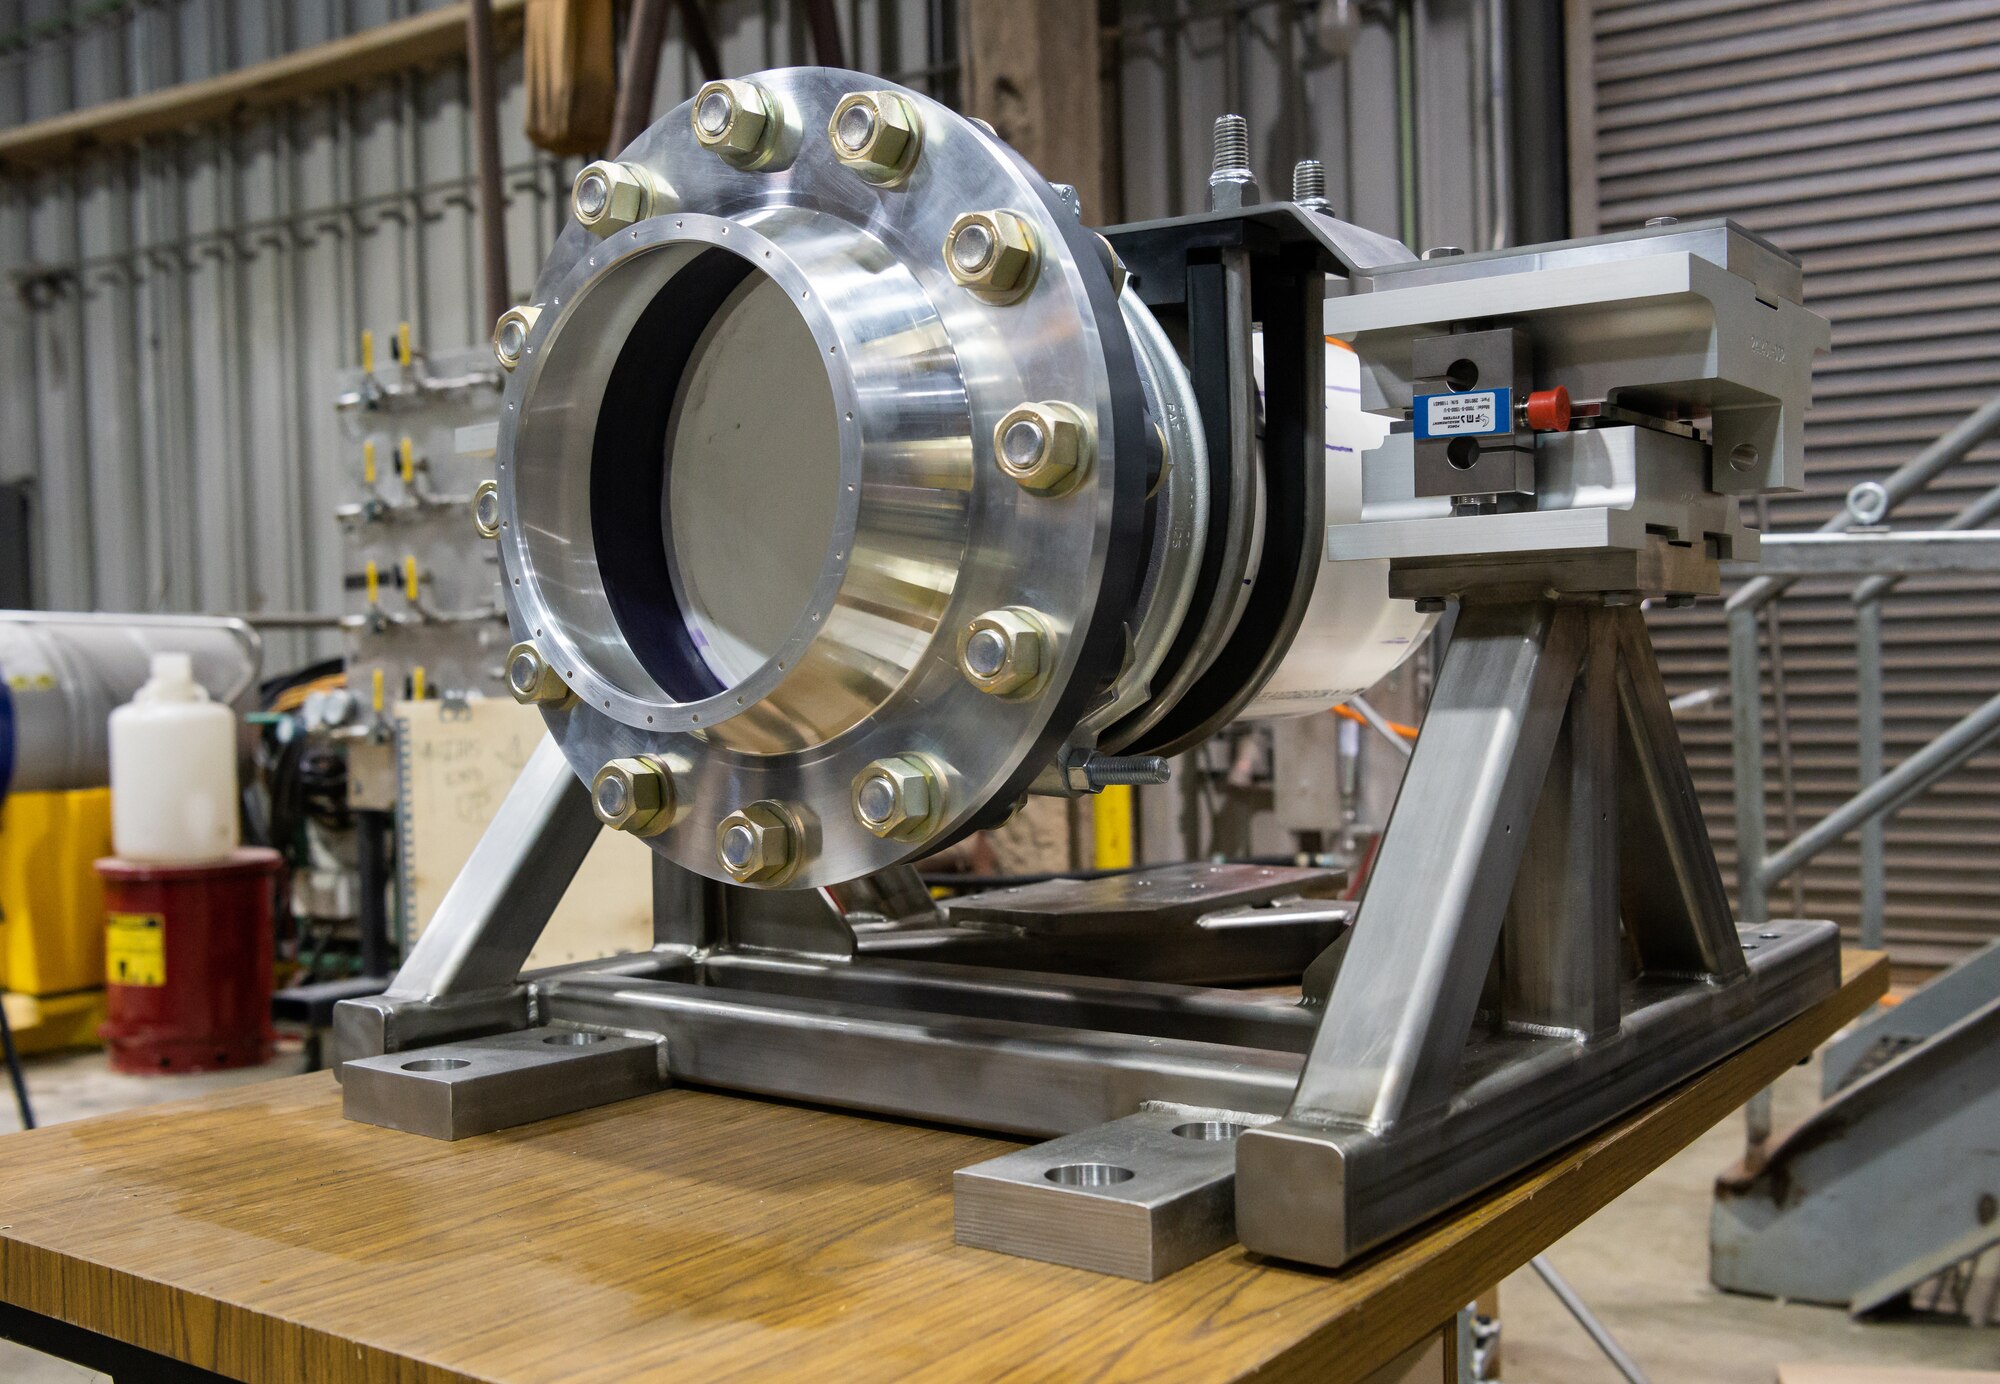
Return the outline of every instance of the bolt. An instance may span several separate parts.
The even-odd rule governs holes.
[[[599,819],[609,827],[643,837],[658,835],[684,816],[684,807],[678,803],[671,775],[662,764],[646,756],[614,759],[602,767],[591,783],[592,806]]]
[[[1143,786],[1165,784],[1171,780],[1171,771],[1167,759],[1157,756],[1137,756],[1103,755],[1093,753],[1086,758],[1082,766],[1082,774],[1086,787],[1093,792],[1112,786]]]
[[[1258,186],[1249,161],[1249,140],[1247,122],[1242,115],[1224,114],[1215,120],[1213,131],[1213,152],[1212,169],[1209,179],[1210,210],[1236,210],[1255,203],[1259,196]]]
[[[640,165],[599,160],[584,167],[575,178],[572,191],[572,211],[577,222],[601,239],[669,208],[673,200],[671,191],[660,179]]]
[[[1422,252],[1421,258],[1425,261],[1450,258],[1462,256],[1466,253],[1462,247],[1443,245],[1429,248]]]
[[[999,304],[1014,302],[1027,293],[1035,281],[1038,258],[1035,239],[1028,222],[1009,210],[963,213],[952,224],[944,244],[944,262],[954,281],[987,301]]]
[[[1082,220],[1082,209],[1079,191],[1074,185],[1063,183],[1052,183],[1051,187],[1060,202],[1078,221]]]
[[[1877,525],[1885,518],[1889,508],[1889,496],[1885,487],[1878,482],[1864,481],[1851,488],[1846,498],[1846,506],[1853,519],[1862,527],[1871,527]]]
[[[1093,460],[1094,446],[1088,426],[1075,406],[1059,401],[1021,404],[1002,418],[994,429],[995,460],[1001,470],[1027,490],[1053,496],[1074,489],[1087,473]]]
[[[774,882],[789,873],[794,863],[795,850],[794,831],[782,808],[774,802],[758,802],[730,814],[719,823],[717,829],[718,858],[725,872],[739,882]]]
[[[503,369],[511,371],[517,367],[526,353],[528,340],[541,311],[537,305],[518,305],[507,310],[497,321],[493,337],[493,345],[496,358]]]
[[[1047,647],[1050,638],[1042,616],[1023,607],[1006,607],[984,613],[969,623],[961,639],[959,659],[962,674],[980,690],[998,696],[1026,696],[1038,689],[1052,660]]]
[[[1418,598],[1414,601],[1414,608],[1418,613],[1429,614],[1441,613],[1445,610],[1447,602],[1443,597],[1430,596]]]
[[[1680,609],[1692,607],[1696,604],[1696,596],[1691,593],[1668,593],[1664,599],[1665,607],[1671,609]]]
[[[752,83],[732,79],[709,82],[698,91],[691,114],[694,133],[700,145],[740,168],[755,167],[769,156],[781,124],[775,103],[767,91]]]
[[[916,162],[921,142],[922,121],[912,104],[894,92],[849,92],[836,106],[827,127],[835,158],[865,179],[885,186],[902,181]]]
[[[852,806],[859,824],[878,837],[917,841],[928,835],[942,815],[943,789],[941,776],[931,763],[915,754],[880,759],[863,769],[852,784]]]
[[[476,530],[483,538],[494,539],[498,537],[502,527],[501,506],[497,482],[491,479],[481,480],[475,490],[471,506]]]
[[[1671,226],[1679,223],[1679,218],[1672,216],[1657,216],[1646,220],[1643,225],[1649,228]]]
[[[548,709],[562,709],[572,702],[574,695],[562,677],[551,668],[533,643],[522,642],[510,648],[507,660],[507,680],[515,699],[524,704],[538,705]]]
[[[1639,604],[1641,598],[1640,593],[1634,590],[1615,590],[1602,593],[1602,604],[1608,608],[1630,607]]]
[[[1304,159],[1294,166],[1292,182],[1292,199],[1296,204],[1315,210],[1326,210],[1330,205],[1326,195],[1326,179],[1324,167],[1320,161],[1315,159]]]

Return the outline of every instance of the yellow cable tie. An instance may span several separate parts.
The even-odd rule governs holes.
[[[371,487],[376,486],[378,474],[376,442],[371,438],[364,441],[363,448],[363,477],[365,485]]]
[[[407,600],[414,605],[418,599],[418,584],[419,578],[417,558],[412,554],[405,557],[403,564],[404,581]]]
[[[425,687],[426,683],[425,670],[422,665],[415,665],[411,671],[411,692],[412,700],[421,701],[425,699]]]
[[[371,559],[365,562],[366,601],[372,607],[379,603],[379,571],[376,562]]]
[[[379,715],[385,708],[385,681],[383,669],[377,667],[372,672],[372,698],[374,711]]]
[[[412,359],[411,326],[407,320],[398,324],[396,341],[397,362],[406,369],[410,366]]]
[[[399,452],[400,458],[400,471],[402,482],[406,487],[414,483],[415,459],[413,442],[411,436],[405,435],[401,440]]]
[[[364,373],[372,374],[374,370],[374,340],[372,330],[364,328],[361,332],[360,342],[361,352],[361,367]]]

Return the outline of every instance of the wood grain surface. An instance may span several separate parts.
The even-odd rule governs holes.
[[[972,1134],[701,1091],[673,1091],[450,1145],[341,1120],[336,1085],[323,1073],[0,1138],[0,1299],[244,1380],[282,1382],[757,1380],[1356,1380],[1409,1346],[1461,1305],[1600,1208],[1774,1079],[1884,992],[1888,965],[1878,954],[1847,953],[1843,990],[1797,1020],[1668,1095],[1393,1245],[1335,1273],[1261,1262],[1236,1247],[1150,1286],[963,1248],[951,1242],[951,1170],[1014,1145]]]

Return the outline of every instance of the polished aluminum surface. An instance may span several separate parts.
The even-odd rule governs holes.
[[[1143,502],[1145,438],[1133,351],[1098,248],[1045,183],[991,136],[916,92],[894,91],[922,119],[923,150],[903,183],[887,189],[839,162],[825,126],[841,97],[880,81],[823,69],[793,69],[751,77],[783,126],[752,170],[703,149],[682,107],[620,154],[673,187],[678,205],[601,241],[579,226],[565,230],[533,294],[540,312],[508,384],[496,463],[505,520],[501,541],[516,637],[538,642],[580,701],[548,722],[579,775],[631,755],[673,753],[685,759],[686,820],[652,842],[680,865],[720,880],[715,826],[751,801],[794,803],[802,827],[792,887],[846,880],[921,852],[926,843],[872,833],[850,810],[850,784],[869,762],[917,752],[932,756],[946,775],[933,840],[955,833],[993,801],[1018,794],[1081,711],[1070,683],[1090,640],[1117,640],[1125,612],[1101,609],[1114,528],[1127,531]],[[718,689],[674,696],[620,627],[598,542],[590,476],[601,460],[601,406],[628,339],[658,295],[700,304],[704,280],[723,262],[752,271],[745,303],[784,301],[796,321],[784,334],[816,342],[811,380],[801,352],[763,359],[720,342],[727,400],[680,390],[672,438],[690,446],[734,420],[776,414],[781,437],[820,436],[797,396],[829,390],[834,434],[810,484],[830,483],[823,503],[777,469],[727,482],[732,469],[704,466],[690,483],[675,465],[669,492],[701,508],[667,521],[689,607],[712,617],[692,621]],[[1029,400],[1065,400],[1093,432],[1096,462],[1075,491],[1058,497],[1027,492],[994,465],[989,440],[1000,417]],[[1047,695],[997,701],[966,683],[952,655],[960,632],[980,612],[1011,606],[1033,608],[1051,627]],[[941,254],[947,233],[963,212],[1008,210],[1031,234],[1038,256],[1031,290],[1001,306],[957,284]],[[732,358],[757,369],[754,380],[724,368]]]
[[[344,1117],[443,1140],[456,1140],[644,1094],[667,1084],[658,1042],[616,1034],[566,1028],[540,1027],[425,1048],[420,1055],[398,1053],[347,1062],[342,1069]]]
[[[1152,1282],[1234,1243],[1235,1140],[1244,1129],[1270,1118],[1246,1113],[1159,1104],[1104,1125],[1010,1153],[956,1171],[953,1178],[954,1237],[961,1244]]]

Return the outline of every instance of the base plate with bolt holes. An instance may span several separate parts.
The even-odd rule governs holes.
[[[1274,1121],[1272,1116],[1159,1105],[1122,1119],[958,1170],[953,1179],[955,1238],[962,1244],[1150,1282],[1234,1243],[1235,1138],[1244,1128]]]

